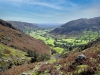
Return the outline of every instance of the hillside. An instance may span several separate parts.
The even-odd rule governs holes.
[[[81,34],[86,28],[87,30],[97,28],[94,30],[99,30],[100,28],[100,17],[94,17],[96,18],[91,18],[89,19],[85,18],[69,21],[71,22],[68,22],[60,27],[55,29],[50,32],[50,33],[55,34],[65,34],[70,36],[71,35],[76,35]]]
[[[0,43],[8,46],[13,48],[18,49],[20,50],[28,53],[28,56],[38,57],[38,55],[36,54],[43,55],[50,55],[50,48],[41,41],[38,40],[33,38],[28,35],[27,35],[20,31],[15,29],[12,25],[2,20],[0,20]]]
[[[47,64],[40,65],[42,66],[38,67],[40,68],[36,70],[37,71],[32,74],[35,75],[99,75],[100,73],[100,38],[98,38],[98,39],[94,41],[87,44],[87,45],[80,47],[82,48],[76,49],[68,53],[67,57],[59,59],[55,59],[57,60],[53,63],[51,65],[49,61]],[[87,57],[85,58],[87,59],[83,58],[84,57]],[[78,59],[78,56],[81,56],[79,57]],[[83,56],[82,58],[81,55],[82,56]]]
[[[26,32],[24,33],[29,32],[30,32],[30,31],[35,29],[39,29],[39,26],[38,28],[37,24],[30,23],[17,21],[6,21],[11,24],[12,24],[13,28],[14,26],[15,28],[20,30],[21,31]]]
[[[11,75],[15,75],[15,72],[18,75],[20,74],[21,75],[27,74],[32,75],[99,75],[100,73],[100,38],[98,38],[98,39],[94,41],[87,44],[88,45],[83,46],[78,49],[76,49],[68,53],[67,57],[56,59],[56,62],[55,60],[54,62],[52,58],[52,64],[50,61],[38,62],[33,64],[18,66],[19,67],[14,67],[17,69],[15,70],[14,68],[7,70],[9,71],[6,71],[0,74],[4,75],[6,74],[8,75],[13,74]],[[78,57],[78,56],[82,56],[83,57]],[[19,72],[16,72],[17,71]]]
[[[23,50],[27,49],[28,50],[32,50],[37,52],[41,54],[41,52],[44,53],[46,52],[47,55],[49,52],[49,47],[47,46],[42,42],[33,38],[28,35],[26,35],[23,33],[19,31],[13,30],[13,29],[2,26],[0,26],[0,30],[2,30],[0,33],[0,39],[1,41],[0,42],[6,45],[7,45]]]

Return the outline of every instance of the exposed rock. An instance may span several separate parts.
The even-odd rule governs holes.
[[[24,73],[21,75],[31,75],[28,73]]]
[[[88,58],[83,54],[79,55],[75,58],[75,61],[84,60],[86,60]]]

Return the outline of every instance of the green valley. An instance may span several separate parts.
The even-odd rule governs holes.
[[[18,28],[20,28],[19,30],[15,29],[12,25],[1,20],[0,33],[0,74],[3,75],[7,74],[8,75],[15,75],[13,74],[22,75],[88,75],[99,74],[100,68],[99,64],[100,62],[100,33],[99,29],[95,26],[87,28],[84,28],[78,31],[78,26],[76,25],[75,27],[76,29],[73,28],[73,24],[72,27],[72,29],[69,29],[68,32],[63,33],[63,32],[62,28],[60,32],[58,33],[57,33],[60,28],[59,26],[58,29],[54,29],[53,27],[49,28],[44,28],[38,27],[40,28],[35,28],[30,24],[28,24],[32,26],[27,28],[27,23],[26,24],[25,30],[24,27],[25,22],[23,23],[22,21],[21,23],[23,26],[24,32],[19,26],[20,26],[19,22],[16,22],[16,26],[18,24]],[[52,31],[55,31],[55,33],[52,33]],[[79,24],[81,24],[80,21]],[[63,28],[63,26],[60,27]],[[16,71],[17,69],[17,73]]]
[[[42,30],[37,30],[29,31],[31,32],[26,34],[29,34],[31,36],[44,42],[51,47],[51,49],[55,51],[59,54],[60,54],[67,51],[72,50],[74,48],[76,48],[82,45],[88,44],[87,43],[92,41],[98,38],[99,36],[98,32],[96,31],[88,30],[84,30],[84,32],[80,35],[79,35],[76,37],[68,37],[65,35],[53,35],[49,33],[52,29],[40,29]]]

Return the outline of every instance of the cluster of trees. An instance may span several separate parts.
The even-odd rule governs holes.
[[[73,50],[75,48],[80,46],[81,45],[76,45],[76,43],[80,43],[79,42],[75,40],[75,41],[70,43],[66,41],[60,40],[62,41],[58,42],[55,40],[54,42],[54,46],[57,47],[64,48],[66,50],[67,49],[69,51]]]
[[[50,59],[50,55],[44,54],[39,54],[35,51],[28,50],[27,52],[29,57],[33,57],[31,58],[31,62],[42,61]]]

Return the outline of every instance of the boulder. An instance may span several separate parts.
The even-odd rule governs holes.
[[[88,58],[83,54],[79,55],[75,58],[75,62],[76,61],[82,60],[80,61],[85,60]]]

